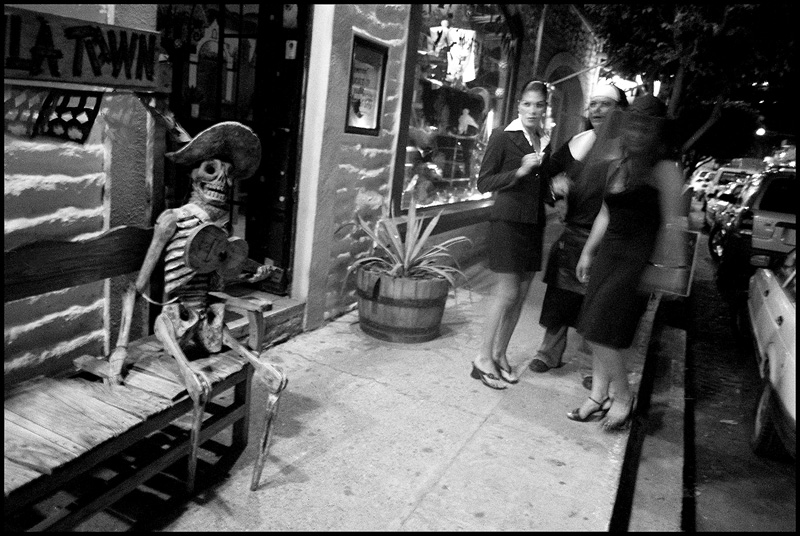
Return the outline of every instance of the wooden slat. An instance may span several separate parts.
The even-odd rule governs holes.
[[[167,379],[134,368],[129,370],[124,379],[125,385],[148,392],[154,395],[165,398],[167,400],[174,401],[186,394],[186,390],[184,386],[176,381]]]
[[[4,495],[6,496],[13,491],[26,484],[42,476],[38,472],[22,466],[4,457]]]
[[[90,391],[79,388],[79,381],[61,381],[47,378],[42,383],[47,394],[55,400],[65,411],[79,413],[84,415],[97,425],[111,430],[115,436],[142,422],[143,418],[139,417],[108,404],[97,398],[90,396]]]
[[[4,253],[4,302],[10,301],[91,282],[139,270],[152,238],[153,229],[130,226],[121,226],[113,229],[97,237],[88,240],[71,242],[63,241],[41,241],[19,247]]]
[[[191,369],[205,373],[212,385],[214,385],[244,367],[245,360],[231,350],[188,362]],[[133,369],[177,383],[181,383],[181,376],[178,365],[175,359],[166,352],[159,355],[146,355],[133,365]]]
[[[124,385],[107,386],[101,382],[94,382],[76,378],[57,380],[71,392],[80,395],[83,400],[90,398],[101,404],[100,408],[110,406],[132,417],[132,419],[126,419],[125,422],[135,425],[154,414],[164,410],[171,406],[171,402],[162,397],[155,396],[147,392]],[[116,411],[109,411],[109,414],[116,414]]]
[[[200,371],[206,374],[213,385],[221,381],[237,371],[242,369],[245,362],[244,358],[239,357],[233,350],[212,355],[205,358],[195,360],[190,362],[190,366],[193,370]]]
[[[63,437],[40,425],[5,409],[4,410],[4,423],[12,423],[31,432],[44,439],[57,445],[62,449],[72,453],[77,456],[87,451],[88,448]]]
[[[98,424],[84,414],[64,407],[59,400],[50,395],[45,391],[37,391],[31,390],[26,395],[5,400],[4,408],[71,441],[87,448],[91,448],[117,434],[110,429]]]
[[[181,374],[177,362],[172,356],[167,353],[160,353],[156,354],[150,354],[144,355],[133,365],[133,369],[182,385]]]
[[[76,457],[75,453],[71,452],[48,440],[10,421],[4,421],[4,456],[18,464],[44,474],[50,474],[53,469],[70,461]]]

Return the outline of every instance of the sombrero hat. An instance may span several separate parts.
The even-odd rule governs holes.
[[[248,127],[240,123],[230,121],[216,124],[204,130],[178,151],[167,153],[166,156],[178,164],[185,165],[191,165],[212,158],[217,158],[231,164],[232,168],[229,175],[232,179],[245,179],[253,175],[259,167],[261,156],[261,144],[256,134]]]

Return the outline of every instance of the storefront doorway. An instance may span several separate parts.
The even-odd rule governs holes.
[[[271,262],[284,270],[282,274],[262,283],[262,289],[280,295],[286,295],[291,276],[299,129],[301,121],[305,59],[309,32],[310,6],[299,4],[160,4],[158,14],[158,28],[162,34],[162,44],[172,63],[173,74],[170,107],[179,123],[193,136],[220,121],[238,121],[252,128],[262,141],[262,164],[255,176],[236,185],[231,217],[234,234],[247,239],[250,257],[261,262]],[[179,172],[168,168],[165,179],[167,207],[178,206],[185,202],[191,185]]]

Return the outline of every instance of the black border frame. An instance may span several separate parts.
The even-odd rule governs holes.
[[[345,133],[359,134],[375,136],[379,136],[381,121],[381,117],[383,110],[383,104],[389,47],[375,42],[354,33],[350,59],[350,71],[347,92],[347,99],[345,111]],[[354,65],[353,64],[357,47],[360,47],[381,54],[381,64],[378,66],[380,70],[379,83],[377,99],[377,105],[376,126],[373,128],[367,128],[351,126],[348,122],[351,103],[351,97],[352,93]]]

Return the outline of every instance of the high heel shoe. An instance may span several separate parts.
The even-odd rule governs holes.
[[[611,407],[605,407],[606,403],[611,399],[607,396],[601,403],[592,398],[588,397],[589,400],[599,407],[593,411],[592,411],[583,417],[580,414],[580,406],[572,411],[567,413],[567,417],[571,420],[579,422],[585,422],[592,420],[602,419]]]
[[[602,421],[602,428],[606,431],[611,432],[624,430],[630,427],[632,420],[636,399],[634,394],[630,399],[628,405],[628,410],[626,416],[621,420],[617,421],[613,421],[607,418]]]

